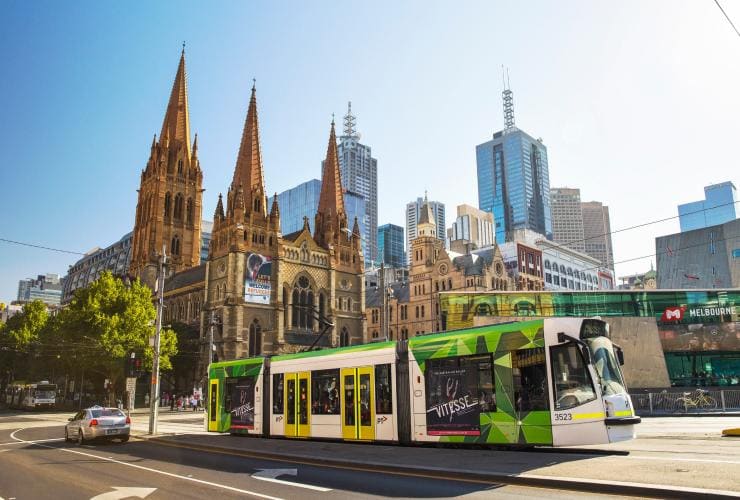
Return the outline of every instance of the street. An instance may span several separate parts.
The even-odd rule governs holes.
[[[81,447],[62,440],[65,413],[32,414],[0,413],[0,497],[6,500],[42,498],[52,493],[58,499],[183,498],[205,498],[215,494],[225,498],[338,498],[401,497],[415,498],[448,497],[483,498],[593,498],[594,493],[498,484],[494,482],[435,478],[433,462],[428,473],[401,474],[365,471],[355,467],[330,467],[307,463],[303,460],[271,460],[241,456],[235,452],[208,452],[164,445],[145,439],[133,439],[128,443],[92,443]],[[402,462],[401,451],[435,457],[458,456],[460,461],[482,459],[494,453],[512,455],[509,464],[537,475],[644,482],[733,490],[740,493],[737,475],[740,470],[740,447],[737,442],[717,437],[715,430],[731,425],[740,426],[740,418],[646,419],[645,437],[625,443],[599,447],[614,454],[590,454],[587,448],[569,459],[561,459],[575,450],[523,452],[477,450],[431,449],[268,440],[283,447],[297,445],[355,453],[355,459],[384,457],[391,462]],[[262,440],[203,434],[201,413],[164,413],[160,418],[160,431],[184,440],[217,439],[230,444],[254,444]],[[147,415],[140,414],[133,417],[134,433],[144,434]]]

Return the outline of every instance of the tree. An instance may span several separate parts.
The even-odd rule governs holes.
[[[38,351],[40,341],[49,321],[49,316],[46,305],[37,299],[24,305],[21,312],[11,317],[0,329],[0,366],[5,367],[1,386],[20,376],[25,377],[33,373],[36,363],[34,353]]]
[[[154,334],[154,322],[156,315],[150,290],[137,279],[128,288],[121,279],[106,271],[94,282],[87,287],[77,291],[69,306],[62,310],[59,315],[58,328],[65,345],[74,347],[74,355],[68,361],[81,368],[104,376],[115,386],[119,386],[123,378],[124,356],[133,350],[144,354],[146,366],[151,367],[154,349],[149,346],[149,340]],[[171,368],[170,357],[177,353],[177,339],[174,332],[165,328],[161,333],[160,352],[160,368],[165,371]]]

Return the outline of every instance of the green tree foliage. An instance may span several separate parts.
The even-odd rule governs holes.
[[[37,342],[49,319],[49,315],[45,304],[39,300],[35,300],[24,305],[21,313],[10,318],[3,328],[2,333],[2,343],[3,345],[16,350],[25,350],[33,343]]]
[[[127,353],[133,350],[144,354],[147,365],[151,368],[153,348],[149,346],[149,340],[154,334],[154,322],[156,315],[150,290],[137,280],[127,287],[122,280],[106,272],[86,288],[78,290],[70,304],[59,313],[57,327],[66,346],[73,346],[74,357],[68,360],[80,367],[103,375],[115,384],[123,378],[123,360]],[[173,331],[164,328],[161,333],[160,352],[160,368],[164,370],[172,369],[170,357],[177,353],[177,338]]]

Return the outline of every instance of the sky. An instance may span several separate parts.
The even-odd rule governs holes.
[[[204,173],[203,217],[211,220],[219,192],[225,192],[232,176],[253,78],[256,82],[265,179],[267,192],[279,192],[319,175],[333,113],[340,119],[351,99],[359,133],[378,161],[380,223],[404,224],[404,205],[427,191],[430,198],[446,203],[449,222],[458,204],[477,205],[475,147],[503,127],[501,66],[509,67],[517,126],[547,144],[551,186],[580,187],[583,201],[598,200],[609,206],[613,231],[677,215],[677,204],[702,199],[704,185],[730,180],[738,184],[738,133],[740,125],[740,40],[713,1],[529,2],[327,2],[151,2],[146,4],[83,2],[5,1],[0,8],[0,238],[80,252],[111,244],[132,229],[141,170],[148,159],[152,135],[160,130],[183,42],[186,46],[191,132],[198,133],[200,162]],[[0,243],[0,303],[16,299],[18,280],[50,272],[62,274],[81,256]],[[678,219],[613,235],[615,262],[655,253],[654,237],[679,231]],[[616,265],[617,276],[649,270],[653,256]],[[731,18],[740,27],[740,2],[720,1]]]

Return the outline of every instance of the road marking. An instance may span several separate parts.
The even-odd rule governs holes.
[[[625,458],[640,460],[650,460],[673,461],[693,462],[710,463],[737,464],[740,464],[740,461],[732,460],[708,459],[696,459],[680,457],[665,457],[643,456],[627,455]]]
[[[90,500],[120,500],[131,497],[144,499],[158,488],[134,487],[117,487],[113,486],[113,491],[103,493],[91,498]]]
[[[203,480],[163,471],[135,464],[125,462],[71,449],[52,446],[42,444],[38,444],[38,446],[94,458],[133,468],[180,479],[239,493],[250,495],[269,500],[284,500],[284,499],[267,495],[252,491],[237,488],[221,484]],[[20,441],[30,443],[14,436],[14,434],[24,429],[19,429],[11,434],[11,437]]]
[[[264,481],[304,488],[322,492],[333,491],[329,488],[327,488],[316,486],[295,482],[287,481],[276,479],[278,476],[287,475],[297,476],[298,472],[296,468],[290,469],[261,469],[257,472],[252,474],[253,478]]]
[[[62,441],[65,439],[63,438],[54,438],[52,439],[47,439],[27,441],[16,441],[12,442],[0,443],[0,446],[5,446],[23,444],[32,444],[48,442],[53,442]]]

